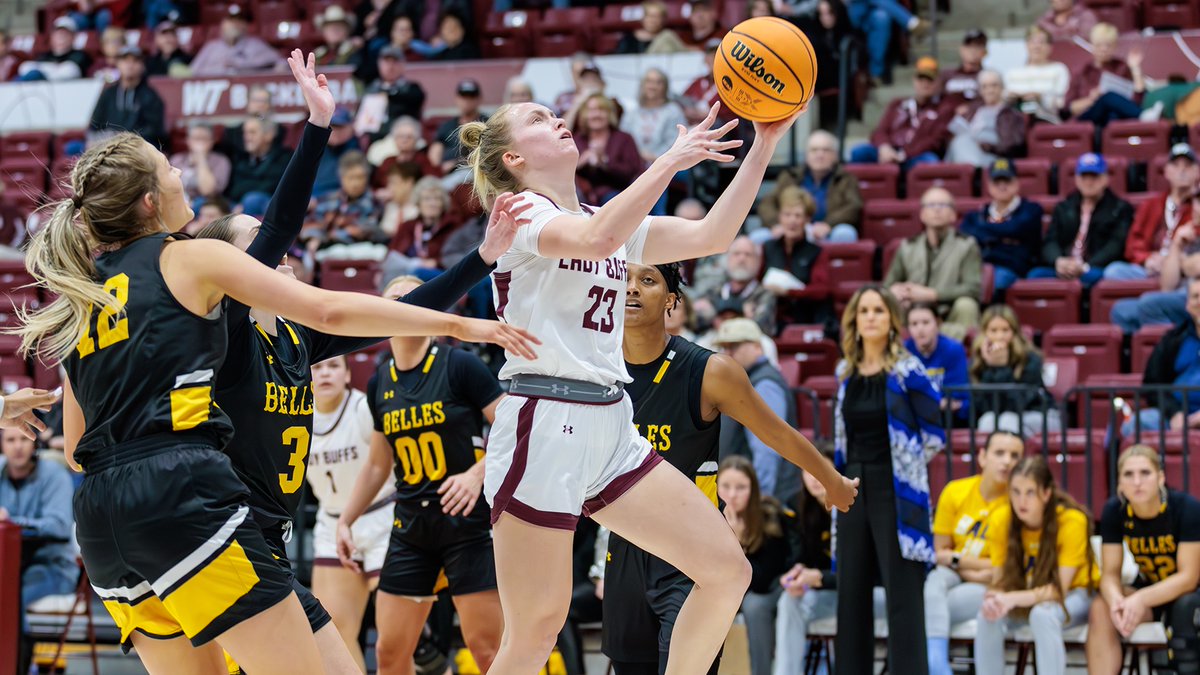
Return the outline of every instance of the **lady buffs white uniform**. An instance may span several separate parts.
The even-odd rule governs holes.
[[[484,492],[491,506],[493,524],[505,512],[534,525],[573,530],[581,512],[587,516],[624,494],[661,460],[632,424],[632,405],[622,386],[631,380],[626,371],[622,353],[627,261],[640,262],[651,218],[645,218],[625,244],[606,260],[550,259],[539,255],[538,238],[547,222],[563,214],[590,217],[591,209],[571,213],[544,196],[526,191],[522,197],[534,204],[524,215],[531,221],[519,231],[511,249],[500,258],[492,275],[497,315],[501,320],[528,330],[543,340],[536,360],[530,361],[510,354],[498,377],[510,380],[510,395],[499,404],[487,448]]]
[[[347,388],[347,394],[333,414],[314,411],[314,430],[307,479],[320,504],[314,531],[314,565],[341,567],[336,550],[337,521],[351,493],[362,467],[368,462],[373,424],[365,393]],[[382,568],[389,542],[393,521],[391,506],[396,495],[393,481],[387,481],[366,511],[352,526],[355,549],[363,554],[361,564],[364,575],[377,576]]]

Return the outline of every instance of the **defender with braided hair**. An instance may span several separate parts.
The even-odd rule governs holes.
[[[223,647],[250,673],[321,673],[321,656],[287,574],[275,563],[261,533],[248,519],[247,492],[221,451],[233,432],[227,416],[212,400],[213,375],[220,370],[226,349],[225,298],[265,309],[327,333],[364,336],[450,334],[467,341],[492,341],[532,359],[532,339],[524,331],[497,323],[469,320],[359,294],[324,291],[284,277],[223,241],[183,240],[176,233],[193,217],[178,174],[162,153],[134,134],[120,134],[85,152],[71,173],[72,198],[57,203],[47,225],[31,241],[26,263],[40,285],[58,297],[37,312],[21,312],[21,325],[10,331],[21,336],[23,352],[64,364],[64,431],[67,460],[86,474],[74,502],[80,551],[92,583],[119,627],[124,647],[133,645],[151,673],[224,673]]]
[[[756,124],[756,138],[732,182],[704,220],[647,216],[674,175],[706,160],[733,161],[726,152],[742,142],[721,140],[737,123],[714,128],[718,106],[694,129],[679,127],[677,141],[630,186],[600,208],[580,205],[574,184],[579,152],[564,122],[542,105],[524,103],[500,107],[487,121],[465,124],[459,133],[473,172],[475,192],[494,214],[532,204],[525,215],[529,220],[492,274],[497,314],[504,322],[537,331],[546,342],[536,363],[512,352],[499,376],[510,381],[510,394],[498,406],[487,453],[484,492],[492,507],[498,586],[504,612],[504,638],[490,672],[508,675],[535,672],[543,666],[565,618],[571,595],[570,554],[574,528],[580,512],[677,567],[697,583],[678,613],[667,672],[694,675],[708,669],[726,635],[750,578],[747,563],[735,538],[696,486],[662,461],[632,424],[632,404],[622,389],[630,380],[621,355],[628,263],[655,264],[715,254],[726,249],[750,209],[775,148],[800,113],[773,124]],[[830,502],[845,509],[854,499],[853,485],[830,478]]]

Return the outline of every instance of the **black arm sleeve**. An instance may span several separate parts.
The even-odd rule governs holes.
[[[366,394],[368,406],[372,419],[374,430],[383,433],[383,426],[379,416],[376,402],[379,383],[378,370],[369,380],[366,390]]]
[[[453,306],[478,283],[488,276],[492,268],[482,260],[477,249],[463,258],[458,264],[402,297],[398,301],[421,307],[443,311]],[[392,336],[369,338],[333,336],[313,331],[313,363],[336,356],[364,349],[387,339]]]
[[[1120,544],[1123,540],[1122,526],[1123,522],[1122,513],[1123,509],[1119,499],[1114,497],[1105,504],[1099,524],[1099,533],[1104,544]]]

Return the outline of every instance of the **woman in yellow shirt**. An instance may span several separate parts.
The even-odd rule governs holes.
[[[1010,506],[993,516],[988,536],[995,576],[979,613],[975,645],[976,674],[981,675],[1001,675],[1005,669],[1004,642],[1011,615],[1027,610],[1035,647],[1036,671],[1042,675],[1063,675],[1066,667],[1066,654],[1062,635],[1065,628],[1084,623],[1087,619],[1093,591],[1099,576],[1089,541],[1091,520],[1085,510],[1069,495],[1058,489],[1046,461],[1041,456],[1025,457],[1014,467],[1009,484]]]
[[[952,481],[942,490],[934,517],[933,528],[937,565],[927,576],[924,589],[926,632],[930,675],[952,675],[949,660],[949,635],[954,624],[974,618],[980,609],[988,586],[994,577],[987,539],[993,514],[1007,509],[1009,474],[1024,454],[1025,446],[1022,437],[1007,431],[996,431],[989,435],[978,456],[979,474]]]

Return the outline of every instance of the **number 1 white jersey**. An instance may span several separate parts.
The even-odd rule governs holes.
[[[333,515],[340,515],[355,485],[359,474],[369,461],[371,436],[374,428],[365,393],[352,389],[337,410],[331,413],[314,412],[313,427],[314,431],[307,475],[308,482],[320,504],[321,511]],[[375,503],[396,491],[390,476],[371,503]]]
[[[526,191],[521,196],[534,205],[522,215],[531,221],[518,231],[511,249],[501,257],[492,275],[494,300],[498,317],[502,320],[531,332],[544,343],[534,348],[539,358],[530,362],[510,353],[498,377],[505,380],[516,374],[540,374],[607,385],[631,381],[624,364],[622,345],[627,278],[626,262],[640,263],[651,218],[644,219],[625,244],[606,260],[596,261],[542,257],[538,247],[539,234],[548,222],[561,215],[591,216],[590,208],[575,213],[562,208],[543,195]]]

